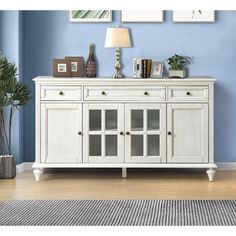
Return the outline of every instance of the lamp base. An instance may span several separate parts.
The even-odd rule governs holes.
[[[117,73],[113,75],[113,78],[119,78],[117,79],[123,78],[125,77],[121,74],[117,74]]]

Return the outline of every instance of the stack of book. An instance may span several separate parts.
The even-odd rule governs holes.
[[[151,73],[152,61],[153,60],[149,59],[135,58],[137,57],[133,58],[133,74],[134,78],[149,78],[151,77]]]

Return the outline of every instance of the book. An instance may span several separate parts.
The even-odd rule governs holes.
[[[151,77],[151,73],[152,61],[151,59],[147,59],[147,78],[150,78]]]
[[[151,74],[152,60],[150,59],[143,59],[135,57],[133,59],[133,77],[136,78],[150,78]]]
[[[137,57],[133,58],[133,74],[134,78],[141,78],[142,67],[141,62],[141,58],[135,58]]]
[[[143,59],[141,60],[142,62],[142,72],[141,77],[143,78],[147,78],[147,59]]]

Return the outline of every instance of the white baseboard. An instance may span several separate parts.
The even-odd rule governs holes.
[[[17,165],[16,168],[16,173],[18,174],[22,173],[26,171],[32,171],[32,168],[33,162],[24,162],[22,163]]]
[[[218,168],[216,169],[221,170],[236,170],[236,162],[217,162],[216,164]],[[22,173],[26,171],[32,171],[32,168],[33,162],[26,162],[19,164],[16,169],[17,173],[18,174]]]
[[[219,170],[236,170],[236,162],[217,162],[216,164]]]

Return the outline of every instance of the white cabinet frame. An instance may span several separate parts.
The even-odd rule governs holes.
[[[213,181],[215,170],[217,167],[214,161],[214,84],[216,79],[209,77],[191,77],[183,79],[138,79],[128,78],[122,79],[104,78],[58,78],[47,76],[41,76],[34,79],[36,87],[36,97],[35,101],[36,117],[36,157],[33,165],[35,177],[38,182],[44,168],[122,168],[122,176],[126,177],[127,173],[126,168],[195,168],[208,169],[207,173],[210,181]],[[130,136],[125,134],[130,128],[129,120],[131,107],[145,110],[155,108],[160,109],[160,156],[147,156],[145,152],[141,157],[130,158]],[[88,156],[89,133],[88,128],[89,116],[88,112],[90,108],[101,109],[103,113],[107,109],[118,109],[118,127],[117,131],[110,131],[101,130],[101,134],[104,142],[105,134],[109,132],[116,135],[118,139],[118,156],[104,156],[104,144],[102,150],[102,156]],[[69,138],[58,139],[58,143],[64,141],[68,144],[76,142],[79,148],[74,148],[70,159],[65,153],[67,149],[60,146],[53,154],[52,144],[50,148],[52,155],[61,148],[62,156],[48,156],[47,153],[49,138],[53,139],[54,126],[50,128],[50,138],[48,134],[47,122],[51,123],[54,118],[47,119],[47,111],[58,109],[62,112],[70,110],[68,117],[70,123],[75,122],[70,127],[66,118],[57,119],[58,124],[64,120],[68,129],[67,135],[72,134]],[[202,139],[197,141],[197,146],[193,148],[192,152],[187,152],[184,148],[187,142],[181,144],[181,134],[185,139],[189,135],[186,127],[192,131],[197,139]],[[178,135],[178,141],[167,135],[169,130],[173,129],[173,125],[179,126],[179,129],[183,129]],[[179,118],[173,124],[173,112],[179,109],[184,109],[188,113],[183,112],[183,116],[187,123],[181,122],[181,113],[178,113]],[[191,142],[189,146],[193,147],[194,139],[190,139]],[[191,111],[196,111],[196,122],[194,116]],[[194,123],[198,124],[201,128],[194,127]],[[193,120],[188,122],[188,115]],[[179,149],[174,149],[177,142]],[[146,137],[146,130],[144,130],[144,140]],[[76,121],[73,119],[70,117],[77,117]],[[81,130],[81,135],[76,134]],[[118,133],[123,131],[124,135]],[[157,135],[157,130],[153,132]],[[61,131],[55,132],[55,135]],[[187,134],[185,138],[184,132]]]

